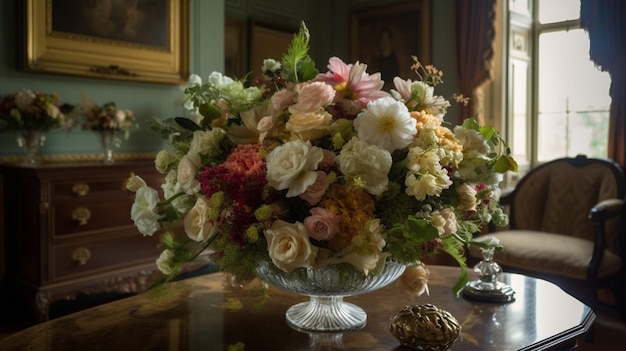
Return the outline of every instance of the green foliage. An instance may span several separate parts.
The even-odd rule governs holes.
[[[310,35],[308,29],[303,21],[300,24],[299,32],[295,34],[286,54],[282,57],[281,62],[283,72],[291,82],[301,82],[313,79],[318,73],[314,62],[308,54]]]
[[[493,163],[493,168],[496,173],[504,173],[508,171],[518,172],[518,165],[514,158],[511,155],[511,151],[505,141],[500,135],[498,131],[492,126],[480,126],[476,120],[471,118],[469,118],[464,120],[463,125],[464,128],[477,131],[486,139],[493,148],[499,147],[498,153]]]

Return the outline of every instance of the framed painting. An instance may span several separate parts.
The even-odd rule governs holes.
[[[251,72],[251,79],[254,80],[262,74],[261,69],[264,59],[272,58],[279,61],[287,51],[297,29],[281,28],[262,24],[253,20],[251,23],[251,29],[250,52],[249,69]]]
[[[395,4],[388,6],[358,11],[350,15],[350,46],[351,60],[368,64],[368,73],[380,72],[386,89],[393,87],[392,79],[396,76],[400,76],[404,78],[411,78],[412,56],[417,56],[420,61],[425,64],[430,63],[430,30],[428,0],[414,0],[414,1]]]
[[[23,65],[26,71],[68,74],[99,78],[128,80],[159,83],[180,84],[189,77],[189,0],[151,0],[111,1],[91,0],[78,2],[71,0],[25,0],[25,25],[26,27],[25,52]]]

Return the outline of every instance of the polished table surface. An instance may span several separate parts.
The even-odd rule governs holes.
[[[268,299],[262,302],[258,281],[242,287],[233,287],[223,273],[215,273],[167,284],[157,289],[36,325],[0,341],[0,350],[105,350],[110,351],[141,350],[295,350],[330,349],[363,350],[406,350],[388,330],[388,319],[404,306],[430,303],[450,312],[462,326],[461,334],[450,350],[567,350],[576,346],[576,337],[586,331],[596,317],[591,309],[549,282],[515,274],[503,274],[502,280],[516,289],[515,301],[510,303],[486,303],[455,296],[450,289],[459,275],[458,267],[428,266],[431,273],[429,283],[430,295],[411,298],[394,283],[373,293],[345,298],[365,309],[368,315],[367,325],[358,331],[335,334],[309,334],[296,331],[287,326],[283,316],[288,306],[309,299],[270,287]]]

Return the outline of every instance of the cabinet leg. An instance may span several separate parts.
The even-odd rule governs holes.
[[[35,296],[35,303],[36,311],[35,309],[36,318],[39,322],[43,322],[48,321],[49,317],[50,300],[51,298],[49,291],[38,291]]]

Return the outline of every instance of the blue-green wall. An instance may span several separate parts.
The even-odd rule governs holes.
[[[312,35],[311,54],[321,71],[325,70],[328,57],[335,55],[349,61],[349,16],[352,9],[389,4],[386,0],[190,0],[190,47],[191,71],[205,77],[213,70],[223,70],[224,42],[224,15],[246,19],[255,18],[267,23],[273,21],[278,25],[293,27],[301,19],[306,21]],[[163,146],[161,138],[149,129],[150,122],[153,116],[164,118],[186,113],[178,103],[181,96],[181,87],[172,85],[141,83],[60,75],[31,73],[18,70],[17,53],[22,50],[22,44],[16,37],[18,27],[16,3],[24,0],[2,0],[0,6],[0,95],[4,96],[23,88],[36,89],[45,92],[58,92],[65,103],[80,104],[83,91],[95,102],[115,101],[119,106],[133,110],[140,120],[142,129],[133,133],[130,139],[124,142],[119,153],[154,153]],[[431,19],[431,48],[432,62],[445,72],[445,84],[437,88],[440,95],[451,96],[456,90],[455,69],[454,64],[452,0],[430,1]],[[101,151],[96,136],[88,131],[75,130],[68,134],[63,131],[48,132],[46,145],[40,154],[46,155],[75,155],[95,154]],[[22,155],[15,141],[15,133],[5,132],[0,134],[0,157]],[[455,121],[456,112],[453,108],[448,114],[449,120]]]
[[[133,110],[138,118],[142,128],[132,134],[130,139],[122,143],[119,153],[135,153],[154,152],[162,146],[162,141],[157,133],[150,131],[149,126],[153,115],[162,118],[184,114],[184,111],[178,102],[181,96],[181,87],[174,85],[141,83],[53,74],[43,74],[28,72],[23,72],[18,69],[18,52],[22,50],[22,44],[17,36],[19,22],[15,18],[21,15],[16,7],[17,1],[0,1],[0,95],[4,96],[24,88],[34,89],[48,93],[57,92],[65,103],[80,104],[82,93],[86,93],[94,102],[103,103],[114,100],[118,106]],[[191,70],[206,77],[212,70],[223,70],[223,56],[224,0],[190,0],[190,27]],[[47,140],[41,155],[62,154],[94,154],[100,151],[98,140],[93,133],[76,129],[69,133],[58,130],[47,133]],[[14,132],[0,132],[0,157],[5,156],[21,155],[21,150],[17,147]]]

